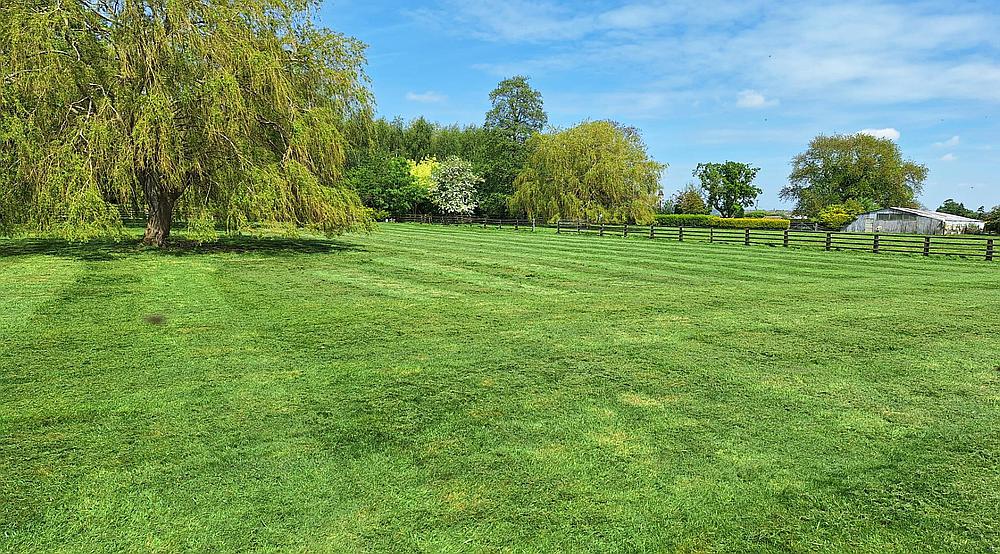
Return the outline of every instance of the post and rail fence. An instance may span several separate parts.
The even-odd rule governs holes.
[[[952,256],[993,261],[997,259],[997,239],[988,237],[935,235],[918,235],[800,230],[767,230],[712,227],[665,227],[650,225],[647,232],[641,225],[637,236],[635,224],[612,224],[581,221],[559,221],[555,223],[545,223],[530,219],[494,218],[459,216],[414,215],[394,218],[396,222],[454,225],[471,225],[519,230],[553,229],[556,234],[587,234],[598,236],[644,237],[648,240],[661,239],[755,246],[814,248],[830,251],[863,251],[875,254],[890,253],[914,254],[925,256]]]

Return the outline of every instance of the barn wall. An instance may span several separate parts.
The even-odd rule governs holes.
[[[923,234],[930,235],[944,233],[943,223],[938,220],[916,215],[914,220],[877,220],[878,214],[897,214],[902,213],[889,209],[860,215],[857,219],[847,226],[845,230],[851,232],[866,232]],[[866,219],[871,221],[871,227],[866,225]]]

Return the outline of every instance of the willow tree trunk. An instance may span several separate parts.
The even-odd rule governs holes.
[[[164,246],[169,238],[172,222],[172,217],[177,195],[161,186],[150,178],[143,186],[147,205],[147,224],[143,240],[145,244],[160,247]]]

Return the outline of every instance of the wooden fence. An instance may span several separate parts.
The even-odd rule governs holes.
[[[855,250],[876,253],[903,253],[927,256],[940,255],[982,259],[991,262],[997,258],[1000,239],[983,236],[959,236],[853,233],[832,231],[770,230],[736,229],[707,227],[665,227],[653,225],[615,224],[598,224],[587,222],[558,222],[554,224],[545,224],[525,219],[501,219],[477,217],[416,215],[395,218],[399,222],[457,225],[471,225],[519,230],[554,229],[557,234],[571,233],[604,236],[639,237],[655,239],[780,247],[816,248],[831,251]]]

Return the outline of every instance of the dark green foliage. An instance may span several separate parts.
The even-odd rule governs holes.
[[[657,225],[675,227],[681,226],[688,227],[706,227],[775,230],[783,230],[790,228],[790,220],[773,218],[722,218],[718,216],[710,215],[684,214],[657,214],[655,218]]]
[[[541,94],[530,86],[527,76],[517,76],[503,80],[490,94],[491,108],[487,113],[484,127],[488,130],[494,132],[502,139],[521,146],[525,145],[533,135],[542,131],[547,124],[548,118],[545,111]]]
[[[757,197],[761,194],[762,190],[752,183],[760,169],[745,163],[727,161],[723,163],[700,163],[692,173],[700,180],[701,186],[707,196],[707,202],[709,206],[717,210],[724,217],[737,217],[742,216],[746,207],[753,205]]]
[[[416,178],[411,175],[408,160],[397,156],[385,157],[373,156],[364,163],[349,170],[346,179],[348,185],[356,191],[366,206],[373,209],[377,218],[382,219],[386,217],[426,211],[429,207],[427,191],[419,185]]]
[[[925,166],[903,159],[900,149],[893,140],[876,138],[859,132],[854,135],[819,136],[812,140],[808,149],[794,158],[788,186],[782,189],[780,197],[797,202],[795,212],[815,218],[825,207],[854,200],[871,209],[887,207],[916,207],[916,198],[922,190],[928,171]]]
[[[978,211],[974,211],[965,207],[963,203],[956,202],[955,200],[949,198],[943,202],[941,206],[935,211],[975,219],[982,219],[985,215],[984,207],[980,207]]]
[[[983,213],[983,221],[986,223],[984,232],[996,234],[1000,234],[1000,205],[993,207],[991,211]]]

